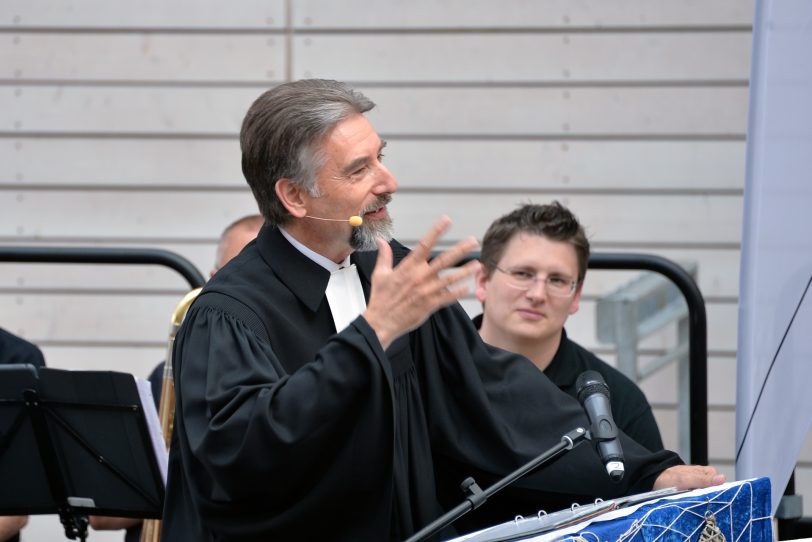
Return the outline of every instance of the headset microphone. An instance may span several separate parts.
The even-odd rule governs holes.
[[[363,219],[361,216],[357,215],[350,216],[348,219],[334,219],[318,217],[308,215],[304,217],[313,219],[327,221],[346,222],[353,227],[360,227],[363,223]]]

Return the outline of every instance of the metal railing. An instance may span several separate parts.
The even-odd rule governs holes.
[[[176,253],[162,249],[140,248],[78,247],[42,247],[20,246],[0,246],[0,262],[35,263],[66,263],[89,264],[125,264],[160,265],[171,268],[181,274],[193,289],[204,285],[205,279],[198,269],[190,261]]]
[[[704,300],[693,278],[675,262],[656,255],[628,253],[593,253],[590,257],[588,267],[592,269],[619,270],[643,270],[657,272],[668,278],[677,286],[687,302],[689,315],[689,368],[690,374],[689,397],[690,433],[690,462],[696,464],[708,464],[707,393],[707,323]],[[153,264],[166,266],[180,273],[194,289],[206,283],[203,276],[189,260],[173,252],[157,249],[86,247],[53,247],[7,246],[0,248],[0,262],[37,263],[92,263],[119,264]],[[479,253],[472,253],[469,259],[479,258]]]
[[[707,320],[704,300],[698,287],[689,273],[676,263],[663,257],[646,254],[622,253],[594,253],[590,256],[588,268],[593,269],[620,270],[644,270],[660,273],[672,281],[684,296],[688,307],[689,353],[689,374],[690,458],[690,463],[703,465],[708,463],[707,392]]]

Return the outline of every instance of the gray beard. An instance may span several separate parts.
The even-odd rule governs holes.
[[[350,246],[356,251],[372,251],[377,250],[377,245],[376,240],[380,238],[388,242],[393,238],[393,225],[390,215],[386,219],[367,222],[365,221],[359,226],[352,229],[350,240]]]

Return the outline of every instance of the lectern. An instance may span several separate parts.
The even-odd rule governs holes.
[[[540,513],[536,516],[518,517],[511,521],[457,538],[452,542],[512,542],[516,541],[555,542],[772,542],[772,519],[770,513],[770,483],[767,477],[734,482],[703,489],[664,495],[665,490],[593,503],[549,514]]]

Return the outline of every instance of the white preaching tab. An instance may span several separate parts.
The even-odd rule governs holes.
[[[345,328],[366,309],[366,303],[356,266],[352,264],[332,272],[326,290],[326,294],[337,333]]]

